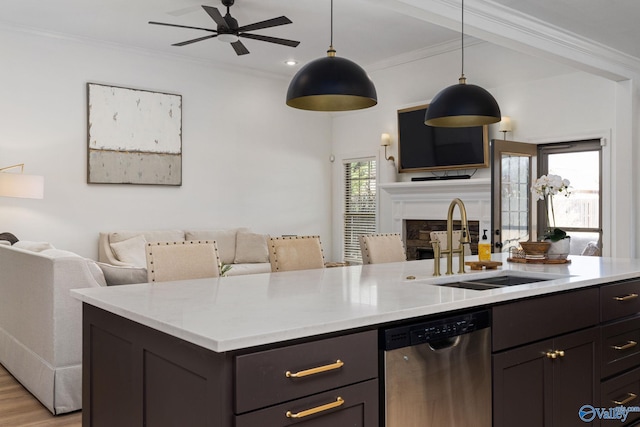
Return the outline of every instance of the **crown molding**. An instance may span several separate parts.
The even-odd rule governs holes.
[[[631,79],[640,76],[640,59],[616,50],[604,45],[501,5],[489,0],[465,0],[464,13],[464,33],[485,41],[511,49],[558,62],[615,81]],[[368,0],[379,5],[384,1],[386,7],[450,29],[460,31],[461,0]]]

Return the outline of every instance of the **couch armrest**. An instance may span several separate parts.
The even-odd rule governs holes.
[[[59,366],[67,366],[81,361],[81,303],[70,295],[70,289],[102,286],[95,280],[87,264],[93,261],[77,256],[50,257],[42,254],[10,247],[0,246],[0,322],[0,327],[7,334],[54,367]]]

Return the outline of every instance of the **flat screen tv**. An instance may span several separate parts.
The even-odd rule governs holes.
[[[398,145],[399,155],[398,168],[401,173],[429,171],[438,171],[483,168],[489,167],[488,126],[457,128],[431,127],[424,124],[428,104],[414,107],[398,110]]]

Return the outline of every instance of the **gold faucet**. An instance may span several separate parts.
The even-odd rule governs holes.
[[[446,274],[449,275],[453,274],[452,267],[453,253],[459,253],[459,268],[458,273],[465,273],[464,266],[464,244],[470,243],[470,239],[468,229],[467,213],[463,202],[459,198],[455,198],[451,203],[448,210],[447,221],[447,250],[440,249],[438,241],[432,242],[434,250],[434,276],[440,276],[440,255],[444,253],[447,257],[447,269]],[[457,205],[461,214],[462,230],[459,248],[453,250],[453,211]]]

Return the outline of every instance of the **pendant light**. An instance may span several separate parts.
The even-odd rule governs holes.
[[[495,123],[501,121],[501,113],[497,102],[488,91],[477,85],[466,84],[466,78],[464,74],[464,0],[462,0],[462,29],[461,33],[462,43],[462,72],[458,84],[450,86],[440,91],[432,100],[427,110],[424,124],[435,127],[467,127],[480,126]]]
[[[333,46],[333,0],[331,0],[331,41],[327,56],[313,61],[307,64],[298,71],[290,83],[287,93],[286,104],[292,107],[305,110],[322,111],[344,111],[368,108],[377,104],[377,93],[373,83],[365,71],[355,63],[347,59],[336,57],[336,51]]]

